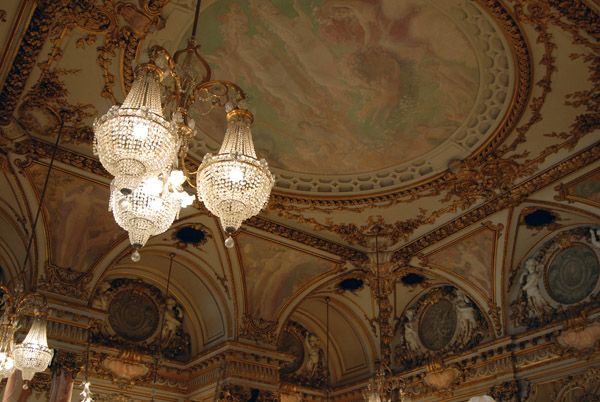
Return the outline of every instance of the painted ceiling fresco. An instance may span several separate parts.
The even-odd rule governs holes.
[[[248,314],[268,320],[274,320],[282,307],[289,300],[294,297],[297,292],[317,277],[334,268],[334,264],[294,249],[275,244],[255,237],[245,235],[239,237],[239,248],[244,267],[244,274],[248,308]],[[274,254],[278,258],[273,258]]]
[[[226,0],[215,2],[202,11],[199,30],[203,54],[216,68],[214,73],[217,78],[239,83],[250,95],[253,109],[258,111],[254,128],[257,149],[262,150],[272,166],[286,170],[317,174],[349,174],[382,169],[413,159],[435,148],[443,142],[463,123],[473,106],[479,83],[477,59],[468,39],[455,22],[432,6],[420,1],[402,1],[349,2],[336,0],[275,2]]]

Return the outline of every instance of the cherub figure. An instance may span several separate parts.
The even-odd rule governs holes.
[[[457,339],[464,341],[468,341],[476,327],[476,322],[475,311],[470,301],[463,291],[459,290],[458,289],[456,298],[457,326]]]
[[[407,348],[409,352],[418,353],[423,351],[423,348],[419,339],[418,332],[416,328],[416,319],[414,310],[410,309],[405,312],[406,321],[404,329],[404,336]]]
[[[526,269],[526,273],[524,274],[525,284],[522,291],[526,294],[528,306],[533,315],[540,315],[544,313],[546,309],[547,303],[542,294],[539,287],[539,284],[542,279],[541,265],[536,262],[534,258],[530,258],[525,262]]]

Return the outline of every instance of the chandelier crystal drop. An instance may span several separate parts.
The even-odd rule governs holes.
[[[142,64],[139,69],[139,74],[132,86],[123,104],[119,107],[115,105],[103,116],[94,121],[93,126],[95,134],[94,141],[94,153],[98,155],[101,162],[105,169],[115,177],[115,185],[118,190],[126,193],[132,191],[146,177],[155,176],[167,169],[176,157],[180,145],[175,124],[164,119],[160,91],[159,83],[163,75],[162,70],[152,64]]]
[[[33,323],[24,341],[16,346],[13,354],[15,367],[22,371],[22,376],[24,381],[30,381],[37,372],[44,371],[48,366],[53,356],[53,350],[48,347],[46,331],[46,317],[42,314],[36,313]]]
[[[206,154],[197,172],[197,179],[198,197],[205,205],[210,212],[219,217],[222,228],[230,235],[238,229],[243,221],[259,213],[267,202],[274,183],[274,178],[268,168],[267,162],[263,159],[257,159],[251,135],[251,126],[254,118],[251,113],[242,109],[234,109],[227,114],[228,125],[224,140],[218,154]]]
[[[171,171],[166,180],[161,179],[163,175],[145,180],[129,194],[124,194],[112,185],[109,203],[109,210],[112,210],[116,222],[129,233],[130,242],[137,249],[142,248],[151,236],[165,232],[177,217],[181,208],[187,206],[192,202],[194,197],[186,193],[181,187],[185,178],[180,170]]]
[[[15,345],[14,342],[14,333],[16,332],[17,328],[10,323],[7,320],[3,319],[0,325],[0,379],[7,378],[17,369],[14,364],[13,353]]]

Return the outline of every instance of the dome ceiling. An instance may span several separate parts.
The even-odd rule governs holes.
[[[249,94],[255,115],[254,134],[256,148],[277,174],[277,188],[285,192],[358,194],[412,183],[446,169],[448,162],[466,158],[497,134],[515,94],[515,65],[503,26],[499,26],[481,7],[468,2],[357,2],[349,3],[333,1],[287,3],[219,1],[206,5],[201,15],[198,36],[203,55],[213,67],[213,78],[236,82]],[[222,140],[223,124],[213,118],[213,124],[201,128],[209,138],[197,141],[195,151],[199,156],[210,151]],[[148,36],[148,44],[163,43],[166,38],[188,38],[190,29],[168,21],[165,29]]]

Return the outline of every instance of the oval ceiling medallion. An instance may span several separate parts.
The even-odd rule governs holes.
[[[589,247],[581,245],[575,245],[562,250],[555,255],[550,264],[547,270],[546,276],[548,293],[555,301],[565,304],[571,304],[579,302],[583,300],[590,295],[598,283],[599,275],[599,265],[597,256]]]
[[[158,309],[154,301],[144,295],[135,293],[129,290],[117,293],[110,303],[108,309],[108,316],[109,322],[113,330],[120,336],[128,341],[139,342],[147,339],[154,333],[157,328],[159,317]]]
[[[430,350],[440,350],[449,344],[453,337],[456,329],[457,318],[454,306],[449,300],[440,300],[428,308],[423,315],[420,324],[419,334],[423,345]]]
[[[266,158],[276,174],[278,188],[286,192],[313,192],[349,194],[366,193],[409,184],[445,170],[450,160],[466,158],[486,143],[505,119],[515,92],[515,66],[510,45],[503,30],[486,10],[474,2],[453,0],[358,1],[346,2],[319,0],[309,2],[225,0],[211,3],[202,11],[197,39],[202,45],[202,55],[213,65],[213,77],[238,83],[249,95],[256,118],[253,129],[256,150]],[[224,130],[221,114],[215,111],[204,116],[196,116],[203,132],[195,138],[190,151],[199,157],[216,149],[222,140]],[[179,23],[156,34],[183,37]]]

